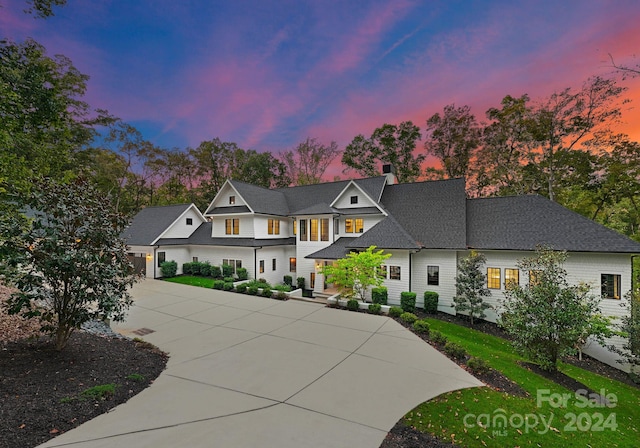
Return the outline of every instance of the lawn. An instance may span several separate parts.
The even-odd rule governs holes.
[[[194,286],[209,288],[213,288],[213,284],[215,279],[208,277],[201,277],[195,276],[183,275],[169,278],[165,278],[164,281],[189,285]]]
[[[430,329],[440,331],[452,341],[462,344],[471,355],[484,359],[490,366],[518,384],[529,393],[530,397],[518,397],[486,387],[469,389],[444,394],[415,408],[404,417],[405,424],[465,447],[590,447],[637,447],[640,436],[640,393],[639,389],[568,364],[560,364],[560,370],[595,391],[604,393],[611,401],[608,405],[591,402],[555,383],[520,366],[517,362],[523,360],[506,340],[451,323],[429,318]]]

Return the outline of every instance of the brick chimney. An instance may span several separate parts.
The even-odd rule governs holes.
[[[395,168],[392,164],[386,164],[382,166],[382,171],[386,178],[386,184],[389,185],[393,185],[396,183]]]

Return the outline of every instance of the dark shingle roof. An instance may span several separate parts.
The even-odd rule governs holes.
[[[346,237],[341,237],[335,242],[329,246],[309,255],[305,256],[305,258],[310,259],[317,259],[336,260],[344,257],[352,250],[348,247],[350,243],[358,238]]]
[[[212,222],[206,222],[201,224],[189,238],[167,238],[158,240],[157,244],[162,246],[171,245],[196,245],[219,246],[250,247],[259,247],[285,245],[295,245],[295,237],[288,238],[266,239],[247,238],[225,237],[220,237],[212,238]]]
[[[381,214],[380,210],[376,207],[361,207],[357,208],[334,208],[333,210],[338,213],[342,215],[360,215],[377,214]]]
[[[393,217],[388,216],[362,235],[351,242],[348,248],[367,248],[371,246],[375,246],[384,249],[419,249],[420,247],[415,241],[399,224]]]
[[[128,227],[122,232],[122,236],[130,246],[134,245],[147,246],[152,245],[157,238],[177,219],[192,205],[190,204],[180,204],[167,206],[149,207],[142,209],[134,218]]]
[[[226,214],[243,213],[247,213],[251,211],[247,206],[241,205],[239,206],[232,206],[218,207],[211,210],[208,213],[213,215],[218,214]]]
[[[466,196],[464,179],[452,179],[448,180],[392,185],[386,187],[381,201],[385,208],[406,231],[417,244],[426,248],[437,249],[466,249]]]
[[[288,216],[288,208],[286,200],[283,194],[277,190],[273,190],[239,181],[235,180],[229,180],[229,182],[238,193],[245,200],[247,204],[254,212],[268,214],[283,216]],[[216,213],[214,208],[209,207],[205,213],[206,214]]]
[[[475,199],[467,200],[467,238],[469,247],[478,249],[533,250],[540,244],[548,245],[557,250],[586,252],[640,253],[640,244],[620,234],[541,196],[515,196]]]
[[[312,215],[327,214],[331,214],[335,213],[335,209],[331,208],[328,204],[323,202],[324,203],[320,203],[314,204],[304,209],[297,211],[295,215]]]

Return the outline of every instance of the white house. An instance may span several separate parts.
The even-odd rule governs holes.
[[[387,260],[385,284],[389,291],[389,304],[398,304],[401,291],[415,291],[421,307],[424,290],[439,293],[439,310],[455,314],[452,308],[458,260],[474,249],[486,255],[487,282],[492,295],[489,300],[498,310],[507,281],[528,282],[528,272],[519,272],[516,261],[532,255],[537,245],[543,244],[570,253],[565,266],[571,282],[587,281],[597,295],[602,294],[601,310],[608,315],[619,316],[623,311],[624,294],[632,288],[632,255],[640,252],[640,244],[540,196],[522,196],[467,199],[464,179],[395,184],[392,173],[377,177],[277,189],[269,189],[233,180],[226,182],[202,215],[193,204],[145,208],[137,215],[126,233],[133,258],[145,267],[146,277],[160,277],[160,263],[175,259],[180,274],[184,262],[209,260],[214,265],[228,264],[248,269],[249,278],[263,278],[273,284],[282,283],[284,275],[305,278],[307,288],[320,295],[328,286],[321,272],[322,266],[343,257],[350,251],[375,246],[393,255]],[[594,344],[584,351],[615,365],[610,354]],[[495,321],[497,314],[490,312],[487,319]]]

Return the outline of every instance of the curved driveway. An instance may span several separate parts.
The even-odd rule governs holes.
[[[147,279],[132,289],[135,301],[126,322],[115,326],[116,331],[133,336],[142,329],[153,331],[141,337],[171,354],[167,368],[151,386],[124,404],[46,443],[43,447],[69,446],[87,448],[120,446],[130,448],[217,447],[252,448],[256,447],[293,448],[314,447],[377,448],[398,419],[418,404],[450,390],[483,385],[479,381],[390,318],[327,308],[317,304],[290,300],[285,302]]]

